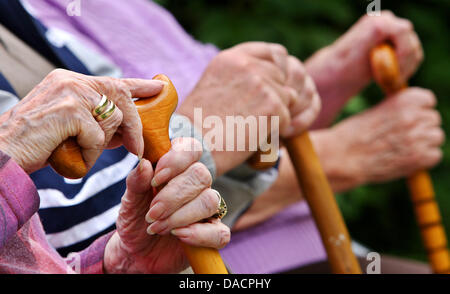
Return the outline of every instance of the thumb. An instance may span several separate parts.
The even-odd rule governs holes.
[[[148,160],[142,159],[138,166],[130,173],[127,179],[127,189],[122,199],[119,220],[121,221],[133,219],[137,217],[142,217],[143,220],[147,212],[153,199],[153,189],[151,186],[151,180],[153,176],[153,169],[151,164]]]

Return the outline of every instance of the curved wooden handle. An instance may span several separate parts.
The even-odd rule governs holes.
[[[79,179],[84,177],[88,173],[88,169],[81,152],[81,149],[76,140],[76,138],[69,138],[58,147],[52,154],[48,161],[54,170],[59,174],[67,178],[72,179]]]
[[[417,221],[420,228],[423,242],[428,255],[429,261],[432,268],[435,273],[445,273],[450,274],[450,255],[447,246],[447,240],[444,228],[442,224],[441,215],[436,201],[431,178],[427,171],[418,171],[408,178],[408,185],[411,195]],[[387,44],[381,44],[373,49],[371,53],[371,64],[374,77],[379,86],[389,95],[407,87],[407,83],[401,79],[399,67],[395,51],[391,45]]]
[[[143,125],[143,133],[145,146],[144,157],[155,164],[159,159],[171,149],[171,142],[169,136],[169,125],[170,119],[177,106],[178,100],[178,96],[174,86],[167,76],[163,75],[158,75],[153,79],[161,80],[167,82],[167,86],[165,86],[161,93],[154,97],[145,99],[141,99],[135,102],[139,114]],[[217,250],[210,248],[193,247],[185,244],[183,244],[184,251],[193,269],[196,274],[226,274],[228,273],[219,253]]]
[[[327,253],[329,263],[334,274],[361,274],[361,269],[351,247],[351,239],[327,178],[323,170],[308,133],[306,131],[304,134],[294,138],[284,140],[296,172],[297,178],[305,198],[308,203],[316,224],[321,235],[322,241]]]

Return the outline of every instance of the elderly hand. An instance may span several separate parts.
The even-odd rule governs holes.
[[[334,55],[334,59],[328,59],[345,66],[345,75],[350,79],[356,79],[356,83],[362,88],[370,82],[372,75],[369,61],[371,49],[384,42],[390,42],[394,45],[399,62],[400,69],[402,77],[405,81],[414,74],[423,59],[424,55],[421,43],[414,29],[413,25],[409,20],[397,17],[390,11],[382,11],[380,16],[371,16],[365,15],[345,34],[332,45],[327,50]]]
[[[423,59],[423,52],[420,41],[410,21],[396,17],[391,11],[382,11],[381,16],[364,16],[346,33],[331,45],[317,52],[306,63],[306,69],[313,78],[323,100],[323,109],[314,125],[315,129],[330,126],[336,115],[349,99],[366,87],[372,81],[372,74],[370,64],[370,52],[376,46],[387,41],[394,45],[399,62],[402,79],[406,81],[417,69]]]
[[[200,143],[190,138],[179,138],[172,141],[172,149],[160,159],[154,173],[151,163],[145,160],[130,174],[127,180],[127,191],[123,197],[117,225],[117,231],[107,245],[105,253],[104,268],[109,273],[177,273],[183,270],[188,266],[188,262],[183,252],[180,241],[195,246],[218,248],[224,247],[230,241],[230,230],[217,219],[204,220],[209,218],[217,212],[219,204],[219,199],[217,195],[210,187],[212,180],[208,169],[202,164],[197,162],[200,158],[202,152],[186,151],[195,144],[194,150],[201,150]],[[165,185],[163,189],[155,196],[152,186]]]
[[[334,151],[337,154],[334,167],[335,171],[340,170],[341,178],[348,178],[352,187],[359,184],[381,182],[395,179],[411,175],[415,171],[430,168],[437,164],[442,159],[442,152],[439,147],[444,143],[445,135],[440,127],[441,121],[440,113],[433,109],[436,103],[436,98],[431,91],[418,88],[410,88],[391,96],[374,108],[343,121],[332,129],[333,137],[329,141],[335,140],[333,145]]]
[[[335,127],[311,132],[311,137],[321,161],[324,170],[334,191],[340,192],[355,188],[362,184],[382,182],[408,176],[416,171],[429,168],[438,163],[442,157],[442,152],[439,147],[443,143],[445,135],[440,127],[441,118],[438,112],[432,108],[437,104],[433,93],[427,90],[416,88],[410,88],[388,98],[377,106],[367,111],[349,118],[339,123]],[[260,223],[268,219],[286,207],[302,199],[301,191],[298,185],[293,167],[289,157],[285,156],[280,159],[279,176],[271,188],[255,200],[250,208],[238,221],[232,229],[236,230],[242,230]]]
[[[320,110],[320,100],[313,81],[307,74],[303,66],[295,57],[289,56],[285,48],[280,45],[258,42],[251,42],[239,45],[222,52],[210,63],[198,85],[180,107],[179,112],[198,124],[199,122],[194,120],[194,108],[201,108],[203,116],[218,116],[225,126],[226,116],[241,116],[245,119],[255,116],[257,123],[259,116],[267,116],[270,125],[270,117],[279,116],[279,126],[274,126],[282,136],[293,136],[302,132],[312,123]],[[217,164],[217,173],[220,175],[243,162],[251,155],[251,151],[235,152],[224,152],[227,140],[231,140],[225,135],[222,142],[223,146],[222,150],[212,150]],[[248,146],[250,140],[255,140],[258,136],[258,130],[252,133],[248,132],[244,138],[237,138],[236,146],[244,141],[244,146]],[[270,133],[271,127],[269,124],[264,138],[258,138],[258,142],[263,142]],[[210,131],[207,126],[197,125],[197,127],[203,129],[204,134]]]
[[[26,172],[31,173],[45,166],[49,157],[58,146],[69,137],[77,137],[77,142],[81,146],[83,158],[90,169],[106,147],[117,147],[123,143],[128,150],[134,154],[141,155],[144,147],[141,122],[131,97],[142,98],[157,95],[164,85],[159,81],[152,81],[133,79],[117,79],[102,77],[91,77],[63,70],[56,70],[51,73],[28,95],[17,105],[11,110],[0,117],[0,149],[12,157]],[[95,107],[100,103],[103,94],[118,106],[112,116],[102,122],[97,122],[92,113]]]

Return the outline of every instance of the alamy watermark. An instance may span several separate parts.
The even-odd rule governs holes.
[[[370,2],[368,6],[367,7],[367,15],[372,16],[381,16],[381,0],[367,0]]]
[[[82,6],[81,0],[73,0],[67,5],[66,10],[66,12],[68,16],[81,16],[81,10]]]
[[[279,124],[280,118],[277,116],[249,116],[245,117],[241,116],[229,116],[223,117],[212,115],[203,117],[203,112],[202,108],[194,108],[193,124],[182,116],[175,116],[171,122],[171,130],[174,132],[173,137],[178,137],[177,133],[184,135],[187,133],[192,134],[197,133],[199,138],[202,138],[204,144],[208,147],[210,151],[242,152],[244,151],[253,152],[262,151],[260,162],[274,162],[278,158],[279,144]],[[200,151],[194,150],[197,145],[189,146],[184,145],[185,151]]]
[[[369,262],[366,267],[366,274],[381,274],[381,257],[379,253],[375,252],[369,252],[366,257],[366,260],[369,261]]]

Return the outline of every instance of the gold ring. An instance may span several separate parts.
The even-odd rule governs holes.
[[[116,108],[116,106],[113,101],[109,101],[108,105],[104,112],[97,116],[96,119],[98,121],[103,121],[110,117],[114,112]]]
[[[108,100],[106,95],[102,95],[102,97],[101,101],[93,111],[93,116],[96,117],[102,114],[105,110],[109,103],[109,100]]]
[[[217,213],[213,215],[213,218],[222,219],[226,216],[227,212],[227,205],[223,198],[218,191],[217,191],[213,189],[211,190],[214,191],[218,197],[219,199],[219,203]]]
[[[106,95],[102,95],[102,98],[99,104],[95,108],[92,112],[97,121],[101,121],[105,120],[111,116],[114,112],[116,108],[116,107],[115,103],[109,100]]]

